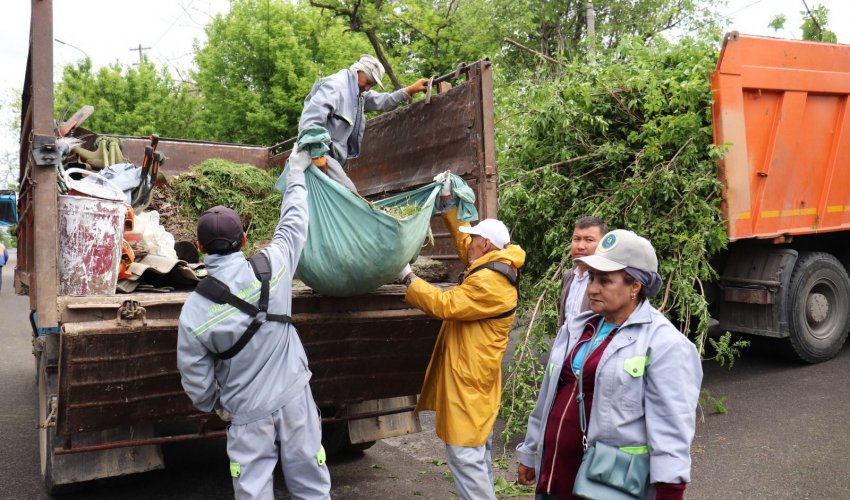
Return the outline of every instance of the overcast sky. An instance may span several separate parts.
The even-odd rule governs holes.
[[[104,0],[54,0],[54,71],[89,55],[97,68],[117,60],[127,65],[139,61],[139,52],[131,49],[140,45],[148,48],[144,53],[155,63],[168,65],[176,76],[186,73],[192,66],[193,41],[204,39],[203,27],[214,15],[229,10],[229,0],[150,0],[143,2]],[[737,30],[743,33],[800,39],[802,0],[730,0],[722,11],[729,25],[728,30]],[[27,56],[30,14],[30,0],[12,0],[3,2],[3,19],[0,25],[0,66],[3,70],[0,97],[5,101],[11,89],[20,89],[23,83]],[[807,0],[811,8],[820,3],[830,9],[830,29],[836,32],[840,43],[850,43],[850,0]],[[778,12],[787,15],[786,29],[776,33],[766,25]],[[0,148],[12,147],[6,127],[0,127]]]

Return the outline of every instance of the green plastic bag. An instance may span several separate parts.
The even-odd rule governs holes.
[[[402,268],[417,257],[427,235],[441,187],[440,183],[434,183],[372,203],[368,202],[329,178],[312,165],[305,171],[309,213],[308,238],[296,271],[296,276],[315,291],[327,296],[349,296],[367,293],[395,280]],[[452,175],[452,182],[461,220],[478,220],[478,214],[474,204],[474,194],[460,177]],[[287,167],[276,183],[277,190],[285,192]],[[388,213],[378,207],[395,207],[394,214]]]

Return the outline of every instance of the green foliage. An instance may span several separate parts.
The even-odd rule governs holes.
[[[516,482],[508,482],[504,477],[500,476],[494,480],[494,487],[497,498],[507,498],[534,495],[534,487],[521,485]]]
[[[708,388],[703,388],[700,397],[698,401],[698,405],[701,411],[700,422],[704,422],[705,414],[704,407],[711,406],[714,412],[718,414],[728,414],[728,409],[726,403],[728,399],[728,396],[722,396],[718,398],[714,397]]]
[[[713,359],[723,367],[727,362],[730,370],[734,364],[736,359],[741,357],[741,349],[750,346],[750,341],[739,339],[731,343],[731,332],[726,332],[717,340],[710,338],[707,339],[715,352]]]
[[[837,43],[837,35],[832,31],[828,30],[828,19],[829,9],[819,4],[814,9],[800,11],[804,20],[801,28],[803,35],[803,40],[807,40],[833,43]]]
[[[363,35],[345,33],[341,23],[306,5],[294,4],[280,0],[235,0],[227,14],[217,16],[206,28],[207,40],[204,46],[196,46],[197,84],[204,101],[204,122],[210,137],[218,141],[270,145],[295,135],[304,99],[317,79],[348,67],[363,53],[370,53],[370,46]]]
[[[614,228],[628,228],[649,239],[656,249],[664,285],[654,304],[693,338],[702,354],[710,315],[701,284],[716,277],[708,259],[727,245],[726,227],[720,213],[720,183],[716,174],[716,158],[723,153],[712,146],[709,75],[716,62],[718,41],[683,38],[676,45],[660,38],[648,42],[629,38],[614,51],[599,54],[595,64],[576,63],[565,64],[562,75],[552,81],[516,88],[516,94],[501,101],[500,216],[512,229],[512,238],[530,251],[525,270],[524,304],[534,305],[506,378],[502,415],[507,420],[506,437],[523,430],[542,375],[539,359],[556,331],[556,314],[560,276],[567,265],[563,260],[568,254],[573,223],[583,215],[595,214]]]
[[[21,108],[22,103],[20,89],[7,89],[0,97],[0,129],[8,145],[0,145],[0,189],[6,189],[17,190],[17,183],[19,172],[19,144]]]
[[[81,107],[86,104],[94,106],[95,112],[84,124],[85,128],[103,134],[145,135],[156,133],[164,137],[193,138],[207,138],[202,129],[198,130],[200,103],[188,85],[174,80],[165,67],[158,69],[145,58],[137,67],[125,67],[117,62],[94,71],[90,59],[86,58],[76,64],[70,64],[63,68],[61,81],[56,84],[54,91],[55,113],[59,120],[66,120]]]
[[[571,60],[586,53],[589,44],[602,49],[614,48],[632,36],[647,41],[664,32],[684,33],[698,31],[706,32],[716,28],[714,0],[595,0],[593,4],[595,13],[595,38],[587,41],[587,2],[583,0],[568,0],[556,2],[541,2],[537,0],[494,0],[493,5],[494,22],[490,32],[501,42],[502,37],[509,37],[547,56]],[[534,55],[511,48],[504,54],[513,67],[530,68],[544,64],[548,74],[550,65]]]
[[[240,164],[220,159],[210,159],[192,167],[189,171],[179,176],[171,182],[177,200],[181,201],[181,213],[192,220],[197,220],[203,211],[217,205],[221,205],[231,208],[240,215],[247,234],[248,243],[247,248],[254,248],[254,242],[271,239],[280,215],[281,195],[274,187],[278,172],[263,170],[249,164]]]
[[[784,14],[778,14],[773,17],[768,26],[776,31],[778,31],[784,28],[785,22],[788,20]]]
[[[0,231],[0,242],[8,248],[17,248],[17,225],[12,225],[4,230]]]

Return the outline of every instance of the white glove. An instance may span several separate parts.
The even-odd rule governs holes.
[[[296,145],[293,151],[289,158],[289,162],[290,170],[294,172],[302,172],[313,162],[309,155],[307,151],[298,150]]]
[[[405,278],[410,274],[412,273],[411,265],[407,264],[405,266],[399,274],[397,279],[398,281],[403,283]]]
[[[452,195],[452,186],[451,179],[450,177],[443,181],[443,183],[442,188],[440,194],[441,197],[448,197]]]
[[[218,407],[214,409],[216,413],[222,421],[226,422],[230,422],[231,420],[231,416],[229,412],[223,408],[222,407]]]

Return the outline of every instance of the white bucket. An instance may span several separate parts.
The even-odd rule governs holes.
[[[128,207],[122,202],[95,198],[59,195],[59,235],[59,294],[76,296],[107,295],[114,294],[117,282],[121,252],[124,223]]]

